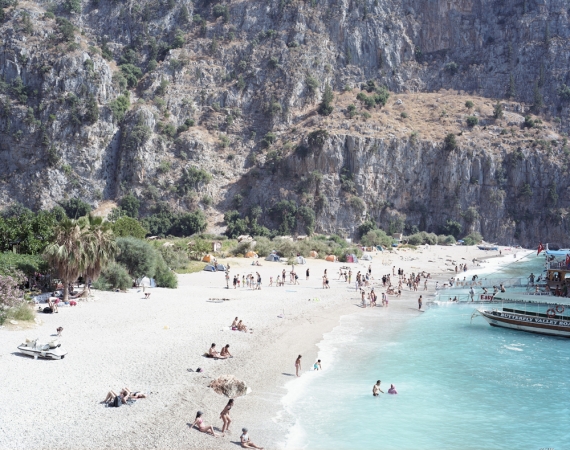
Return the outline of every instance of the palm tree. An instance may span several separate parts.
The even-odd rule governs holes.
[[[116,242],[109,223],[105,222],[100,218],[88,216],[76,220],[65,218],[57,226],[54,235],[54,242],[46,247],[44,254],[52,267],[56,268],[64,285],[64,301],[68,300],[68,285],[77,279],[79,275],[96,280],[107,264],[112,261],[118,250]]]
[[[54,233],[54,241],[47,246],[44,252],[46,258],[51,266],[56,269],[63,282],[64,288],[64,301],[68,301],[68,286],[70,282],[73,282],[86,267],[86,262],[83,236],[85,231],[79,221],[74,219],[64,218],[57,226]]]
[[[84,247],[86,256],[86,264],[83,273],[86,279],[89,278],[94,281],[98,278],[101,272],[114,258],[118,252],[118,247],[112,229],[112,224],[99,217],[90,215],[85,218],[87,226],[86,230],[83,236]]]

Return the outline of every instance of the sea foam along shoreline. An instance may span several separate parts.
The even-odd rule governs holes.
[[[336,363],[335,356],[337,346],[356,340],[359,333],[363,331],[361,318],[368,317],[372,311],[366,310],[359,311],[340,317],[339,322],[332,330],[323,334],[321,340],[314,344],[318,349],[316,358],[321,359],[325,365],[323,372],[313,372],[288,382],[285,386],[287,393],[282,397],[283,410],[277,415],[281,419],[286,416],[290,425],[284,442],[279,443],[279,448],[290,450],[304,448],[306,439],[304,427],[294,416],[293,409],[294,402],[308,391],[311,383],[316,382],[316,378],[322,377],[326,370]],[[439,282],[440,286],[451,277],[456,276],[452,262],[462,261],[472,267],[471,260],[475,258],[482,262],[482,266],[473,267],[465,272],[461,272],[462,276],[470,278],[474,275],[488,274],[514,262],[508,258],[515,252],[508,252],[502,257],[486,260],[485,253],[474,247],[431,247],[428,253],[416,261],[394,260],[396,267],[404,269],[407,275],[421,267],[426,271],[442,269],[441,264],[434,268],[434,263],[444,255],[451,258],[447,265],[447,272],[433,273],[428,292],[430,297],[435,296],[435,282]],[[406,288],[402,290],[402,297],[398,299],[392,298],[388,308],[376,308],[372,313],[378,315],[374,324],[380,331],[378,344],[390,341],[395,334],[403,330],[408,321],[422,313],[417,310],[417,297],[422,294],[426,303],[427,297],[422,285],[417,291],[410,291]],[[533,251],[519,249],[515,262],[520,262]],[[384,266],[383,268],[375,267],[377,276],[379,269],[388,272],[392,269]],[[382,284],[374,289],[378,293],[382,292]]]

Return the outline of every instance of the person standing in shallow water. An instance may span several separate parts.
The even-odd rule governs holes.
[[[300,377],[299,372],[301,369],[301,361],[302,355],[298,355],[298,356],[295,363],[296,372],[296,376],[299,377]]]
[[[381,382],[381,380],[377,380],[376,384],[373,387],[373,396],[378,396],[379,394],[379,392],[384,393],[380,388]]]
[[[421,310],[422,306],[422,297],[420,294],[420,297],[418,299],[418,309]]]

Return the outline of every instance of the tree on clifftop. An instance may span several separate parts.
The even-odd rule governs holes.
[[[334,108],[331,104],[334,98],[332,90],[328,82],[325,86],[325,91],[323,95],[322,101],[317,112],[321,115],[327,116],[331,114]]]

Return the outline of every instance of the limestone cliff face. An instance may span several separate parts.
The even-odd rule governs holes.
[[[461,221],[465,229],[479,230],[489,240],[534,245],[537,239],[567,242],[568,175],[566,139],[569,91],[567,45],[570,30],[564,2],[418,1],[309,1],[191,2],[163,1],[19,2],[2,1],[5,22],[0,24],[0,204],[19,201],[33,208],[46,208],[66,197],[80,197],[93,204],[133,192],[143,200],[147,214],[159,200],[178,210],[205,208],[212,218],[212,228],[219,231],[222,212],[235,207],[235,195],[243,195],[242,212],[259,203],[267,211],[277,200],[292,199],[316,210],[316,231],[352,234],[367,216],[384,226],[396,220],[435,232],[449,219]],[[393,93],[386,107],[366,109],[355,97],[367,79],[388,87]],[[326,83],[335,91],[334,113],[325,119],[315,114]],[[194,166],[210,172],[213,181],[179,189],[181,180]],[[530,130],[521,125],[533,102],[544,123]],[[307,144],[308,134],[321,129],[329,135],[316,147]],[[458,135],[459,148],[446,151],[443,139],[449,132]],[[505,118],[493,120],[493,100],[503,99]],[[465,126],[467,115],[479,118],[475,128]],[[341,186],[341,175],[354,183],[354,189]],[[467,111],[462,105],[472,98],[476,108]],[[273,221],[265,211],[260,220],[269,226]],[[212,207],[201,201],[205,195],[214,198]]]

